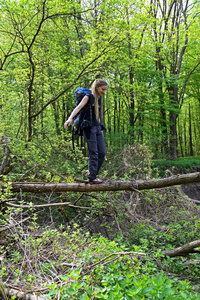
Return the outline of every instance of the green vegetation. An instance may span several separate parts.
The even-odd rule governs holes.
[[[46,228],[42,232],[38,230],[38,226],[35,219],[32,226],[26,227],[26,235],[23,228],[13,229],[12,242],[7,238],[5,239],[7,255],[2,262],[1,271],[2,281],[11,276],[14,286],[26,281],[26,289],[31,291],[38,287],[37,294],[43,294],[48,299],[57,299],[58,295],[62,299],[106,299],[196,299],[200,296],[198,284],[195,288],[195,279],[197,284],[200,277],[199,267],[195,265],[195,258],[198,259],[198,255],[189,261],[192,263],[188,266],[184,265],[186,259],[182,258],[170,258],[164,259],[159,244],[156,248],[152,246],[151,236],[154,236],[155,230],[151,227],[146,227],[146,232],[142,225],[137,226],[136,232],[141,229],[147,238],[142,238],[142,233],[139,243],[129,246],[121,239],[114,241],[109,240],[101,236],[95,236],[91,237],[89,232],[83,232],[76,224],[73,229],[68,227],[65,231],[61,225],[59,229]],[[170,228],[171,234],[162,232],[162,245],[167,245],[167,247],[172,247],[174,238],[173,231],[182,230],[182,242],[186,237],[186,232],[177,224],[178,228]],[[193,284],[189,281],[192,279]]]
[[[170,174],[178,174],[191,173],[197,171],[198,173],[200,164],[200,158],[198,157],[183,157],[185,158],[181,158],[175,161],[169,160],[153,160],[152,165],[154,169],[159,171],[159,175],[162,177],[166,175],[167,173]]]
[[[146,144],[153,153],[155,158],[171,159],[175,160],[179,157],[192,156],[199,156],[200,143],[199,139],[200,129],[200,104],[199,71],[200,63],[198,54],[199,36],[199,2],[167,1],[115,1],[111,0],[85,3],[74,1],[56,0],[48,1],[6,0],[0,2],[0,67],[0,113],[1,133],[13,139],[26,142],[44,140],[50,145],[53,136],[58,141],[65,136],[63,125],[74,105],[73,93],[77,86],[89,87],[94,80],[99,77],[105,78],[110,85],[103,102],[105,122],[108,130],[107,140],[108,146],[123,149],[124,143]]]
[[[13,199],[16,204],[38,204],[66,202],[77,203],[81,208],[69,208],[53,207],[42,210],[17,208],[4,206],[2,202],[1,223],[1,277],[2,283],[1,290],[7,290],[8,283],[14,287],[23,287],[30,294],[42,295],[48,299],[106,299],[198,299],[200,295],[199,284],[200,275],[199,262],[199,253],[195,253],[189,256],[165,257],[163,251],[182,246],[192,241],[200,239],[200,224],[198,207],[189,200],[179,187],[164,188],[160,190],[144,191],[140,194],[125,191],[97,193],[69,193],[45,195],[41,194],[37,195],[30,194],[14,195],[10,189],[9,181],[18,180],[34,181],[71,182],[76,174],[75,165],[76,159],[80,162],[77,166],[83,176],[85,172],[83,168],[86,161],[79,149],[76,153],[76,158],[71,160],[71,168],[61,175],[58,171],[64,171],[65,166],[60,165],[57,171],[53,170],[53,163],[55,154],[61,148],[58,144],[52,145],[54,150],[48,153],[48,149],[34,147],[29,143],[29,151],[22,152],[20,147],[16,149],[16,157],[20,157],[9,174],[1,176],[2,182],[8,188],[1,193],[1,200],[6,201]],[[152,168],[153,163],[148,148],[136,144],[125,148],[114,156],[110,152],[101,174],[107,180],[151,179],[159,170]],[[56,158],[62,162],[62,155],[66,154],[62,150]],[[28,165],[20,163],[26,161],[30,156]],[[45,161],[43,149],[45,149],[46,157]],[[37,164],[33,165],[37,156]],[[88,210],[82,208],[87,206]]]

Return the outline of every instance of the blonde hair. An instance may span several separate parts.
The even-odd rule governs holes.
[[[98,97],[97,91],[96,89],[101,86],[108,86],[108,84],[105,80],[101,79],[97,79],[93,82],[92,87],[92,94],[94,95],[95,99],[94,105],[95,113],[95,115],[98,122],[99,120],[99,108],[98,101],[99,95]]]

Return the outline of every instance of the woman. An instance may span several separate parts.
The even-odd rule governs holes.
[[[86,112],[83,119],[89,122],[91,126],[89,127],[83,128],[83,134],[88,146],[89,160],[88,164],[89,170],[88,174],[89,183],[96,184],[103,183],[103,181],[98,178],[97,179],[97,175],[102,164],[103,164],[106,152],[105,144],[101,127],[99,120],[100,120],[99,113],[99,98],[103,96],[107,89],[108,85],[106,81],[102,79],[94,81],[92,85],[92,94],[85,95],[79,105],[73,110],[69,118],[64,124],[64,128],[70,125],[74,117],[78,114],[80,110],[84,107],[86,108]]]

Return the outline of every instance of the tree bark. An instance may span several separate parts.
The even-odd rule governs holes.
[[[100,184],[76,183],[57,183],[59,184],[51,183],[38,183],[28,182],[22,183],[24,182],[15,182],[11,183],[11,188],[13,192],[18,192],[43,193],[47,193],[54,192],[58,193],[67,192],[91,192],[108,191],[127,190],[138,191],[142,190],[162,188],[177,185],[185,184],[195,182],[200,182],[200,171],[195,173],[190,173],[181,175],[177,175],[162,179],[155,180],[139,181],[123,181],[107,182]],[[1,189],[6,188],[2,184]]]
[[[0,166],[0,175],[2,175],[4,171],[7,164],[10,152],[9,146],[8,145],[11,139],[8,137],[3,135],[1,143],[2,142],[5,146],[5,152],[2,162]]]
[[[0,167],[0,175],[2,175],[4,171],[7,164],[8,159],[9,157],[9,153],[10,153],[8,145],[5,145],[5,154]]]

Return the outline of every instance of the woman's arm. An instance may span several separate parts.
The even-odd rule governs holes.
[[[64,124],[64,128],[65,128],[71,124],[72,120],[79,112],[87,103],[89,99],[89,96],[87,95],[85,96],[84,96],[82,100],[76,108],[75,106],[75,108],[72,112],[70,116],[66,122]]]

